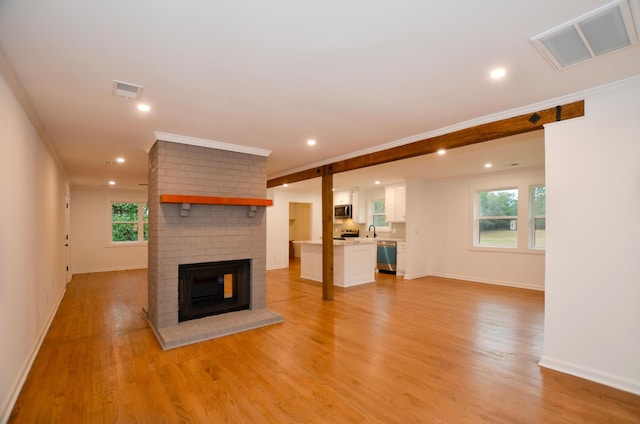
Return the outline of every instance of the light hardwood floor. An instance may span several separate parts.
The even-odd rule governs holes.
[[[297,262],[288,270],[268,271],[267,307],[285,316],[285,323],[162,352],[141,311],[146,305],[146,271],[142,270],[76,275],[72,280],[9,420],[13,423],[65,422],[212,423],[329,423],[583,423],[640,423],[640,397],[581,379],[538,367],[543,341],[543,293],[439,278],[408,280],[381,274],[376,283],[344,289],[336,288],[333,301],[321,300],[321,284],[299,279]]]

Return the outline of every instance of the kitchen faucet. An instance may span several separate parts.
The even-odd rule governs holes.
[[[371,224],[368,229],[369,232],[371,229],[372,226],[373,228],[373,234],[374,238],[377,237],[376,231],[375,229],[375,225]]]

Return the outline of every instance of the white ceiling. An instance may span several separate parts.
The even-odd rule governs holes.
[[[640,70],[640,49],[637,45],[562,71],[556,71],[530,43],[529,38],[606,4],[607,0],[470,1],[450,2],[358,0],[342,1],[178,1],[0,0],[0,53],[10,65],[75,186],[101,186],[113,178],[119,188],[139,188],[147,179],[146,149],[154,140],[154,130],[271,150],[267,171],[270,178],[353,154],[487,116],[522,108],[637,75]],[[136,102],[111,95],[111,82],[115,79],[145,86],[140,100],[153,107],[147,115],[135,109]],[[507,77],[500,81],[490,80],[488,72],[497,65],[507,68]],[[119,155],[128,159],[124,165],[106,164]],[[630,1],[637,22],[639,0]],[[305,143],[310,137],[319,143],[310,149]],[[433,167],[447,171],[446,159]],[[504,163],[523,161],[502,157]]]

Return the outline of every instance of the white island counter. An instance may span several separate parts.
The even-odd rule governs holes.
[[[376,258],[376,245],[374,239],[358,238],[359,239],[334,240],[334,286],[346,287],[373,282],[375,281]],[[318,240],[294,242],[301,245],[301,277],[322,282],[322,241]]]

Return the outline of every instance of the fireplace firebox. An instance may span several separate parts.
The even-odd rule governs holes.
[[[235,260],[179,265],[179,283],[178,287],[179,303],[179,309],[178,318],[179,322],[246,309],[250,309],[251,274],[251,259]]]

